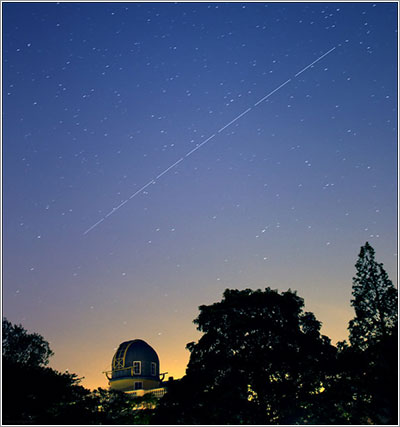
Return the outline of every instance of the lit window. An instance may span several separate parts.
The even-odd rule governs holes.
[[[156,364],[157,363],[153,362],[151,364],[151,374],[152,376],[156,376]]]
[[[135,382],[134,385],[134,389],[137,390],[143,389],[143,383],[141,382]]]
[[[139,361],[134,361],[133,364],[133,374],[136,375],[140,375],[141,373],[141,362]]]

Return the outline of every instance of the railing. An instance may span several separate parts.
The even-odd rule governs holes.
[[[160,398],[166,394],[167,390],[167,389],[163,387],[161,388],[152,389],[146,390],[142,389],[138,390],[127,391],[126,393],[128,393],[136,397],[141,397],[145,395],[150,393],[154,394],[155,397]]]
[[[130,376],[134,377],[133,368],[134,368],[133,365],[125,367],[114,369],[108,371],[104,371],[101,373],[104,373],[109,381],[113,379],[112,374],[114,372],[118,372],[126,370],[130,370],[131,371],[131,375]],[[165,373],[160,373],[158,376],[159,380],[162,381],[164,380],[166,374],[168,374],[168,372],[163,372]],[[109,374],[111,374],[111,376],[110,378]],[[119,378],[114,378],[114,379],[118,379]],[[139,375],[138,375],[136,376],[141,376]],[[158,375],[154,376],[157,377],[157,376]]]

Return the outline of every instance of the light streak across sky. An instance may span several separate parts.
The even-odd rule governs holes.
[[[225,289],[295,289],[322,325],[321,332],[335,342],[348,339],[348,323],[355,315],[349,301],[354,267],[360,248],[368,240],[394,283],[398,277],[397,223],[398,71],[398,6],[396,2],[355,2],[56,2],[7,2],[2,5],[4,33],[2,49],[4,186],[3,191],[3,314],[8,320],[46,338],[55,354],[50,363],[51,368],[77,373],[86,388],[108,387],[104,372],[120,342],[141,337],[158,352],[163,369],[176,378],[183,376],[190,356],[185,345],[201,337],[193,322],[199,306],[220,301]]]
[[[116,207],[115,207],[102,218],[87,229],[82,235],[85,235],[102,223],[107,218],[113,214],[130,200],[138,195],[146,188],[150,185],[156,183],[156,181],[169,171],[174,168],[186,158],[188,157],[216,136],[215,132],[205,140],[174,163],[168,167],[162,172],[130,196]],[[287,84],[293,80],[290,78],[273,90],[256,102],[253,106],[248,108],[232,120],[218,130],[217,133],[220,133],[252,110],[252,108],[257,106],[282,88]],[[325,57],[334,50],[337,48],[333,47],[318,58],[309,64],[297,73],[296,72],[295,77],[299,76],[302,73]]]

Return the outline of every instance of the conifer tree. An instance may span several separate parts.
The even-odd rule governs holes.
[[[350,338],[351,345],[363,350],[387,337],[391,335],[397,325],[398,316],[397,315],[397,290],[392,283],[383,267],[383,264],[375,261],[375,251],[367,241],[360,251],[359,257],[355,266],[357,270],[356,276],[353,279],[352,296],[351,305],[354,307],[356,316],[349,324]]]

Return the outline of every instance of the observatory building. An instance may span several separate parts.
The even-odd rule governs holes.
[[[160,364],[158,356],[154,349],[144,341],[139,339],[122,342],[113,357],[111,369],[113,370],[105,372],[109,382],[110,389],[123,391],[138,396],[142,396],[147,393],[153,393],[155,396],[160,397],[165,394],[166,390],[163,386],[162,382],[166,373],[160,375]]]

